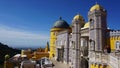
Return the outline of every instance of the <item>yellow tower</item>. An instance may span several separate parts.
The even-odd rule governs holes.
[[[117,36],[120,32],[119,30],[109,30],[110,35],[107,39],[107,45],[110,45],[111,51],[120,50],[120,36]]]
[[[62,31],[63,30],[69,29],[70,28],[66,21],[64,20],[62,20],[61,16],[60,19],[56,21],[50,31],[50,53],[49,57],[52,58],[56,55],[56,41],[58,32]]]

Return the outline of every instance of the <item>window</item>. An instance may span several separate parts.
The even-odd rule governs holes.
[[[116,50],[120,50],[120,41],[116,41]]]
[[[53,35],[55,35],[55,32],[53,32]]]
[[[91,50],[94,50],[95,46],[95,42],[93,41],[91,41],[91,48],[90,46]]]
[[[94,20],[92,19],[90,19],[90,28],[93,29],[94,27]]]
[[[57,32],[53,32],[53,35],[57,36]]]
[[[66,47],[67,44],[67,43],[68,42],[64,41]]]

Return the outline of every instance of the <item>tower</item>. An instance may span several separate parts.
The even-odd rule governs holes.
[[[99,4],[95,4],[95,5],[91,7],[89,12],[88,13],[88,17],[90,24],[89,32],[90,30],[89,35],[90,45],[90,49],[97,51],[102,51],[104,47],[106,44],[105,40],[106,41],[105,35],[106,35],[107,24],[106,19],[107,13],[105,9],[101,6]]]
[[[74,48],[73,49],[73,59],[72,57],[73,61],[73,68],[80,68],[80,44],[81,46],[80,42],[81,34],[80,35],[81,28],[84,24],[84,20],[83,17],[78,14],[79,15],[77,15],[73,18],[72,25],[72,44]]]
[[[45,52],[48,52],[49,50],[49,43],[47,42],[45,50]]]
[[[65,20],[62,20],[61,16],[60,19],[55,22],[51,30],[50,31],[50,53],[49,57],[52,58],[56,55],[56,41],[58,32],[63,31],[61,30],[69,29],[70,28],[68,24]]]
[[[106,36],[107,24],[106,19],[107,13],[105,9],[100,5],[99,4],[95,4],[95,5],[91,7],[89,12],[88,13],[88,19],[90,23],[89,26],[90,24],[89,31],[89,41],[90,43],[89,50],[90,48],[89,53],[89,66],[91,67],[92,66],[97,68],[102,67],[103,67],[102,62],[97,60],[97,59],[101,60],[103,52],[103,50],[106,45]],[[98,63],[99,64],[91,63],[94,62]],[[94,59],[96,60],[93,60]]]

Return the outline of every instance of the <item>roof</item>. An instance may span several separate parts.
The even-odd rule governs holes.
[[[90,11],[99,10],[104,9],[101,5],[97,4],[96,4],[90,8]]]
[[[91,23],[87,22],[87,24],[86,22],[83,28],[89,28],[89,24]]]
[[[69,24],[64,20],[62,20],[61,18],[55,22],[53,26],[53,28],[69,28]]]

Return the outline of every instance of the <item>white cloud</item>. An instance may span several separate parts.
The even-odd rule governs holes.
[[[7,27],[9,26],[0,25],[0,42],[1,42],[5,43],[13,47],[31,47],[35,46],[33,47],[41,46],[45,45],[48,40],[49,42],[49,36],[48,36],[45,34],[40,33],[40,34],[33,33],[26,31],[20,30],[13,28]]]

